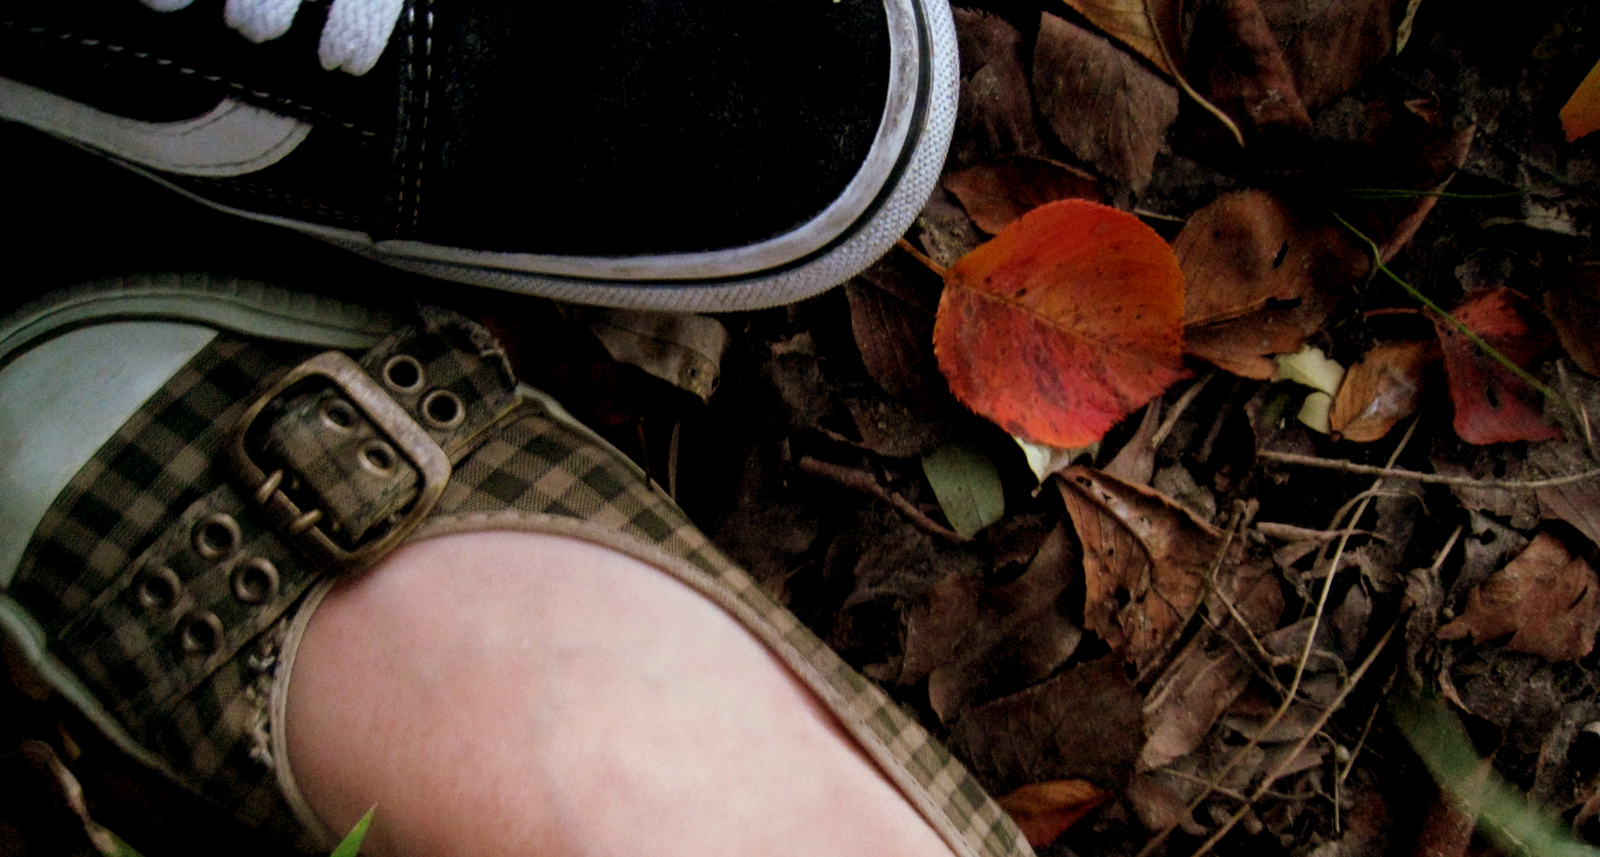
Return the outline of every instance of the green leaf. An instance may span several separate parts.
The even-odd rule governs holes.
[[[376,807],[374,806],[361,818],[330,855],[330,857],[357,857],[362,843],[372,820]]]
[[[1004,515],[1003,485],[993,461],[982,451],[970,442],[958,440],[943,445],[922,458],[923,468],[946,517],[957,532],[969,538]]]

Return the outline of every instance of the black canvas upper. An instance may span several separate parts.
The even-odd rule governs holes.
[[[284,160],[255,174],[230,178],[162,177],[208,200],[253,212],[468,250],[610,256],[714,250],[762,241],[809,219],[839,196],[873,143],[888,95],[889,43],[882,0],[609,0],[548,4],[486,0],[408,0],[379,65],[363,77],[321,70],[316,53],[327,3],[305,3],[288,35],[256,46],[223,24],[222,0],[197,2],[181,12],[157,13],[132,0],[37,3],[0,1],[0,74],[119,115],[150,121],[192,119],[228,95],[313,124],[309,138]]]

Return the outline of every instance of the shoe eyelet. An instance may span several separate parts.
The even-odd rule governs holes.
[[[229,558],[238,550],[242,537],[238,523],[229,515],[222,513],[214,513],[199,521],[193,531],[193,543],[196,551],[202,558],[213,562]]]
[[[461,424],[465,417],[465,406],[459,396],[447,390],[436,390],[423,397],[420,407],[420,412],[424,423],[436,430],[451,429]]]
[[[347,434],[353,430],[358,418],[354,407],[342,398],[330,397],[322,401],[318,408],[318,412],[324,425],[337,432]]]
[[[209,611],[199,611],[186,616],[180,626],[179,637],[180,645],[186,654],[201,657],[209,656],[220,648],[224,633],[221,621],[215,614]]]
[[[182,583],[173,570],[166,566],[159,566],[152,569],[147,569],[140,574],[135,584],[134,590],[136,599],[141,606],[152,613],[164,614],[174,606],[182,589]]]
[[[384,364],[382,370],[382,379],[386,386],[397,392],[412,393],[422,389],[426,383],[426,377],[422,366],[417,359],[408,355],[401,354],[390,357]]]
[[[240,563],[232,573],[231,582],[234,595],[240,601],[246,604],[257,605],[267,602],[277,594],[279,586],[279,574],[273,563],[263,557],[252,557]]]
[[[358,455],[359,462],[365,469],[379,476],[386,476],[392,473],[397,463],[397,455],[392,446],[382,440],[373,440],[363,446]]]

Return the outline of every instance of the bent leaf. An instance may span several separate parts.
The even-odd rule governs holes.
[[[1546,533],[1539,533],[1521,554],[1470,592],[1466,611],[1437,631],[1440,639],[1455,639],[1471,635],[1479,644],[1510,635],[1506,649],[1538,655],[1552,661],[1578,660],[1592,652],[1596,634],[1600,629],[1600,578],[1582,557],[1573,557],[1563,542]]]
[[[1478,445],[1523,440],[1534,441],[1560,439],[1561,431],[1544,419],[1541,393],[1513,373],[1511,369],[1489,357],[1448,319],[1434,318],[1442,349],[1454,409],[1454,428],[1463,441]],[[1527,298],[1510,288],[1498,287],[1473,292],[1451,312],[1455,318],[1516,366],[1525,368],[1554,344],[1554,334],[1549,324]]]
[[[1066,200],[1040,207],[1019,219],[991,241],[959,260],[948,273],[933,336],[939,365],[957,399],[1014,435],[1032,442],[1062,448],[1084,447],[1186,374],[1182,358],[1183,276],[1166,242],[1132,215],[1086,201]]]
[[[1066,4],[1081,14],[1103,32],[1134,50],[1168,75],[1176,77],[1179,72],[1168,61],[1169,57],[1176,63],[1181,44],[1178,4],[1172,0],[1063,0]]]

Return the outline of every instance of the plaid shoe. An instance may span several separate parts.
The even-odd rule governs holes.
[[[630,0],[545,4],[455,0],[194,0],[0,0],[0,116],[84,147],[220,210],[299,230],[401,268],[447,279],[584,303],[678,310],[740,310],[792,302],[842,282],[875,259],[906,230],[939,174],[953,123],[957,84],[955,40],[947,0]]]
[[[280,738],[289,665],[309,608],[339,574],[370,567],[402,542],[444,534],[509,528],[575,536],[622,551],[666,571],[725,609],[805,681],[952,849],[961,856],[1031,854],[1014,825],[941,746],[726,559],[641,472],[541,393],[516,382],[499,347],[482,328],[452,313],[427,309],[409,321],[255,284],[173,276],[104,284],[47,298],[0,321],[0,446],[16,452],[0,463],[0,624],[6,644],[123,749],[252,825],[308,850],[327,847],[326,835],[294,786]]]

